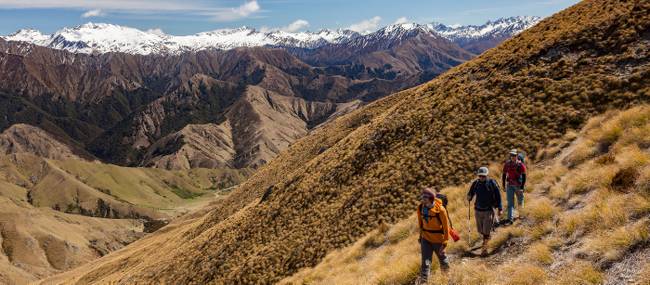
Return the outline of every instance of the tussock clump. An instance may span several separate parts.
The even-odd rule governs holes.
[[[531,219],[533,223],[541,223],[549,220],[556,214],[558,210],[557,208],[550,199],[545,198],[541,197],[543,198],[536,199],[529,203],[527,203],[526,207],[521,210],[522,214],[526,217]]]
[[[375,248],[380,246],[387,242],[388,236],[387,238],[387,233],[389,229],[390,229],[388,225],[384,223],[383,223],[378,226],[376,231],[370,236],[369,236],[364,244],[365,247],[370,248]]]
[[[591,238],[585,245],[584,252],[588,255],[592,256],[597,260],[605,264],[620,260],[626,253],[637,245],[650,242],[650,221],[646,219],[635,222],[636,223],[632,224],[623,226],[607,232],[603,236]]]
[[[555,281],[556,281],[558,285],[574,285],[578,284],[585,285],[591,285],[602,284],[603,280],[603,274],[596,269],[590,262],[586,261],[573,261],[565,266],[557,273]]]
[[[650,198],[650,166],[646,166],[641,170],[638,178],[635,184],[638,191],[640,193],[648,198]]]
[[[498,283],[509,285],[532,285],[543,284],[547,279],[547,275],[543,268],[534,265],[528,264],[511,263],[506,265],[500,270],[499,275],[503,280]]]
[[[528,259],[538,264],[543,265],[549,265],[553,263],[553,258],[551,250],[549,246],[545,244],[540,242],[530,246],[526,253]]]
[[[613,190],[624,192],[628,191],[634,185],[639,174],[637,169],[632,167],[631,167],[621,169],[616,173],[612,179],[611,186]]]
[[[524,230],[520,227],[509,227],[497,232],[493,234],[488,244],[488,248],[492,251],[497,250],[505,245],[510,239],[520,237],[524,235]]]
[[[478,261],[468,261],[460,264],[451,268],[448,274],[448,284],[455,285],[474,285],[493,284],[496,277],[492,271],[484,264]]]

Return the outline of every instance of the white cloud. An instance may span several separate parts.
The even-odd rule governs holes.
[[[53,8],[76,9],[89,9],[112,10],[118,10],[122,11],[127,10],[150,11],[172,11],[176,10],[183,11],[209,8],[209,6],[202,6],[194,1],[170,0],[96,0],[92,1],[82,0],[0,0],[0,7],[5,8]]]
[[[266,26],[261,26],[259,29],[260,32],[265,33],[276,31],[278,30],[277,28],[273,28]]]
[[[97,17],[105,16],[106,15],[102,10],[98,9],[94,9],[86,12],[81,15],[82,18]]]
[[[404,17],[401,17],[397,19],[393,24],[402,24],[407,23],[409,22],[408,18]]]
[[[221,9],[214,13],[214,19],[218,21],[232,21],[248,17],[255,13],[260,11],[261,7],[256,0],[246,2],[240,6],[235,8],[229,8]]]
[[[349,30],[355,31],[361,33],[370,33],[376,30],[382,18],[378,16],[372,17],[374,18],[364,20],[360,22],[353,24],[348,27]]]
[[[162,29],[158,28],[153,28],[155,29],[149,29],[145,32],[150,33],[160,36],[164,36],[166,35]]]
[[[74,0],[0,0],[0,9],[31,9],[35,8],[46,9],[71,9],[86,10],[89,17],[95,16],[91,12],[97,10],[103,13],[112,12],[137,14],[168,13],[172,12],[181,13],[197,16],[203,16],[209,19],[220,21],[230,21],[249,17],[261,11],[261,7],[257,0],[239,0],[244,3],[235,7],[226,7],[219,5],[224,1],[186,0]]]
[[[260,32],[265,33],[277,31],[293,32],[297,32],[306,28],[310,26],[309,22],[307,20],[299,19],[295,21],[286,26],[278,28],[277,27],[273,28],[274,27],[263,26],[259,28]]]
[[[298,19],[287,26],[280,29],[287,32],[296,32],[306,28],[310,25],[308,21],[302,19]]]

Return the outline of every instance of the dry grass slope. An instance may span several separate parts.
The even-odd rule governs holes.
[[[71,269],[112,252],[142,237],[145,233],[165,223],[159,222],[149,224],[143,221],[149,219],[167,219],[184,214],[213,200],[219,190],[241,182],[247,174],[246,170],[195,169],[186,171],[168,171],[160,169],[129,168],[71,159],[59,161],[47,159],[27,153],[17,153],[9,155],[0,155],[0,259],[0,284],[23,284]]]
[[[550,141],[562,137],[569,129],[581,127],[588,118],[610,109],[631,106],[650,100],[649,40],[650,36],[650,2],[638,0],[587,0],[555,15],[477,58],[450,71],[427,84],[379,102],[334,122],[333,127],[321,129],[290,148],[277,163],[271,163],[234,193],[224,208],[216,209],[195,223],[155,237],[155,246],[140,242],[126,250],[53,280],[83,283],[118,281],[124,282],[205,284],[263,284],[274,283],[302,268],[317,264],[328,252],[351,244],[382,223],[393,223],[408,216],[413,209],[418,191],[424,185],[442,187],[464,183],[477,166],[501,159],[506,150],[516,146],[534,155]],[[524,236],[526,231],[507,232],[509,239]],[[366,118],[365,124],[349,124],[354,118]],[[541,278],[542,270],[531,268]],[[578,187],[574,191],[585,193],[586,189]],[[550,214],[539,213],[540,219]],[[326,148],[314,148],[325,143]],[[543,235],[543,227],[536,235]]]
[[[451,199],[449,210],[455,226],[461,233],[463,240],[449,245],[452,263],[450,272],[445,276],[437,272],[431,284],[567,284],[648,284],[648,258],[650,254],[650,195],[647,176],[631,175],[621,180],[627,185],[622,187],[613,179],[604,184],[598,180],[587,182],[588,191],[576,194],[570,181],[589,172],[613,172],[611,177],[622,171],[640,173],[650,168],[650,106],[646,105],[622,112],[611,112],[591,120],[577,138],[569,135],[557,141],[574,142],[553,159],[542,161],[532,166],[528,204],[521,214],[522,219],[510,227],[497,229],[491,248],[493,254],[486,258],[469,257],[466,252],[469,245],[479,241],[475,230],[468,234],[466,219],[468,207],[462,201],[470,184],[442,189]],[[420,265],[419,247],[417,243],[418,231],[415,215],[393,225],[374,230],[351,246],[330,253],[315,267],[302,270],[279,284],[396,284],[412,284]],[[579,231],[561,225],[575,223],[581,226]],[[551,189],[564,195],[548,198]],[[607,151],[598,146],[603,143],[611,144]],[[585,151],[592,154],[584,159]],[[612,135],[613,128],[618,130],[616,135]],[[575,164],[576,157],[584,158]],[[369,240],[375,246],[368,247]],[[548,150],[555,148],[552,143]],[[617,271],[620,266],[625,271]]]

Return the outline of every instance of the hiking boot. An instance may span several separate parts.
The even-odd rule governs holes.
[[[428,281],[421,277],[419,277],[415,280],[414,285],[427,285]]]
[[[488,240],[484,240],[482,246],[481,256],[484,257],[488,255]]]
[[[507,219],[503,221],[503,225],[512,225],[513,223],[514,222],[510,219]]]

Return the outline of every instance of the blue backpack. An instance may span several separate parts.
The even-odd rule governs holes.
[[[518,160],[522,162],[521,163],[525,164],[525,153],[521,152],[519,152],[517,156]]]

